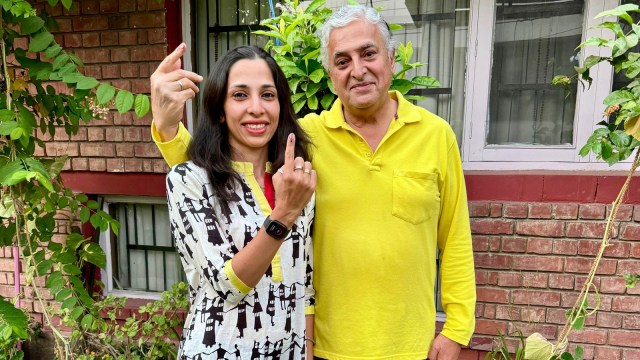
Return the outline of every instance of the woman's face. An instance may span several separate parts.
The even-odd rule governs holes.
[[[278,126],[280,107],[274,80],[270,69],[264,59],[243,59],[233,64],[229,71],[227,91],[224,106],[224,116],[223,120],[227,125],[229,132],[229,142],[232,149],[232,159],[240,160],[255,152],[268,152],[268,144]]]

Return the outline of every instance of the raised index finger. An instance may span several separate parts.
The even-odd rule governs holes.
[[[284,161],[284,167],[285,171],[290,173],[293,171],[293,167],[295,150],[295,135],[292,133],[290,133],[287,139]]]
[[[186,49],[186,43],[181,43],[173,52],[166,56],[164,60],[160,63],[156,71],[167,73],[180,68],[179,60],[183,56]],[[178,64],[177,69],[175,66],[176,62]]]

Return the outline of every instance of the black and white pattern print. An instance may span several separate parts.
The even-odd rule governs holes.
[[[314,305],[314,293],[312,285],[312,252],[311,227],[313,220],[315,196],[311,200],[295,223],[291,232],[280,247],[279,254],[281,272],[274,272],[271,265],[256,287],[245,294],[236,288],[227,276],[229,269],[225,269],[225,263],[248,244],[257,233],[270,210],[250,171],[239,173],[243,181],[233,189],[234,199],[223,206],[214,196],[205,171],[191,162],[174,166],[167,176],[167,189],[171,228],[190,288],[189,292],[190,310],[185,323],[177,359],[305,359],[305,307]],[[282,279],[274,278],[274,274],[281,274]],[[250,168],[249,164],[242,164],[243,169]]]

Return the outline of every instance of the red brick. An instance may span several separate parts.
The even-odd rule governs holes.
[[[161,28],[157,29],[152,29],[148,30],[148,43],[151,44],[165,44],[167,41],[166,36],[166,32],[164,28]]]
[[[469,202],[468,204],[469,212],[469,216],[472,217],[488,217],[489,215],[489,203],[485,202]]]
[[[78,156],[79,154],[79,147],[77,143],[67,142],[45,142],[46,155],[49,156],[63,156],[61,155]]]
[[[147,9],[150,10],[164,10],[164,4],[163,2],[153,1],[147,1]]]
[[[128,143],[117,143],[116,145],[115,143],[115,148],[117,157],[134,157],[134,144]]]
[[[560,257],[550,256],[513,256],[513,268],[516,270],[527,270],[542,271],[559,272],[563,271],[565,259]]]
[[[567,310],[566,309],[558,308],[548,308],[546,312],[546,323],[551,324],[565,324],[567,318],[566,314]]]
[[[475,271],[476,283],[478,285],[497,285],[498,273],[495,271],[491,271],[477,270]]]
[[[533,254],[547,254],[552,253],[553,245],[553,239],[535,238],[530,238],[527,243],[527,252]]]
[[[605,278],[600,278],[600,287],[599,289],[601,293],[612,293],[621,294],[625,292],[626,288],[626,283],[624,278],[618,277],[610,277]]]
[[[132,85],[132,92],[133,92],[137,94],[149,94],[150,92],[150,80],[148,79],[133,79],[132,81],[131,79]]]
[[[124,166],[125,172],[142,172],[142,161],[139,159],[132,159],[126,158],[128,159],[124,159]]]
[[[590,258],[566,258],[565,272],[585,273],[589,273],[590,270],[594,263],[594,259]],[[601,259],[597,269],[596,274],[603,275],[610,275],[616,273],[616,260]]]
[[[623,317],[623,328],[625,329],[640,330],[640,315],[634,315],[624,314]]]
[[[598,238],[602,238],[604,235],[606,224],[603,222],[568,222],[567,225],[567,230],[566,235],[567,237]],[[612,237],[615,237],[616,233],[615,228],[612,228]]]
[[[136,0],[120,0],[118,1],[119,5],[119,11],[122,12],[132,12],[136,10]]]
[[[161,154],[155,144],[151,143],[145,143],[141,144],[134,144],[134,151],[135,157],[146,158],[160,158]]]
[[[549,274],[549,287],[553,289],[574,289],[574,282],[575,278],[574,275],[564,274]]]
[[[108,24],[110,29],[125,29],[129,28],[129,17],[126,15],[112,15],[108,17]]]
[[[510,269],[512,265],[512,257],[507,255],[502,255],[490,253],[486,254],[480,254],[476,253],[474,256],[474,260],[476,268],[502,269]]]
[[[129,49],[125,48],[113,48],[111,52],[111,61],[116,62],[129,62],[130,58]]]
[[[620,238],[624,240],[640,240],[640,225],[632,224],[625,224],[621,225],[621,231]]]
[[[632,220],[633,216],[633,207],[634,206],[630,205],[621,204],[618,209],[617,217],[613,220],[618,221],[620,221],[627,222]],[[608,218],[612,208],[612,205],[608,205],[607,208],[607,213],[605,218],[609,219]]]
[[[137,31],[133,30],[128,30],[126,31],[120,31],[118,34],[119,40],[119,44],[124,46],[129,45],[136,45],[137,43]]]
[[[509,305],[496,305],[496,319],[510,320],[513,321],[520,320],[520,308],[515,306]]]
[[[100,45],[103,46],[111,46],[118,45],[118,36],[116,32],[109,31],[105,31],[100,33]]]
[[[165,26],[165,17],[155,13],[136,13],[130,15],[129,22],[131,28],[159,28]]]
[[[598,327],[609,328],[622,328],[622,315],[613,313],[608,313],[600,311],[596,313],[597,318],[596,323]]]
[[[114,146],[113,144],[101,143],[80,143],[80,153],[82,156],[97,157],[112,157],[115,155]]]
[[[68,48],[77,47],[81,47],[82,45],[82,37],[80,34],[74,33],[72,34],[64,34],[63,36],[64,46]]]
[[[123,64],[120,66],[121,70],[121,75],[122,77],[127,78],[139,77],[139,68],[138,64]],[[148,79],[147,82],[149,82]]]
[[[577,219],[578,211],[578,204],[554,204],[552,210],[552,217],[555,219]]]
[[[105,171],[107,170],[106,163],[106,159],[102,158],[92,158],[90,159],[89,160],[89,170],[92,171]]]
[[[509,220],[493,219],[470,219],[471,226],[471,230],[473,234],[513,234],[513,221]]]
[[[579,206],[579,212],[578,214],[580,219],[600,220],[605,218],[606,209],[606,205],[596,204],[583,204]]]
[[[95,47],[100,46],[100,36],[98,33],[92,32],[93,33],[88,33],[82,34],[82,45],[85,47]]]
[[[561,298],[560,294],[556,292],[552,292],[533,290],[513,290],[512,295],[513,303],[516,304],[532,305],[549,306],[559,306]]]
[[[138,37],[137,41],[139,45],[148,45],[148,38],[147,31],[145,30],[140,30],[138,33]]]
[[[503,211],[504,217],[509,218],[527,218],[527,212],[528,208],[526,203],[512,203],[510,204],[505,204],[503,207]]]
[[[524,273],[523,276],[523,286],[527,288],[547,288],[548,284],[548,279],[549,275],[544,273]]]
[[[71,168],[75,171],[84,171],[89,170],[88,158],[74,158],[72,159],[71,160]]]
[[[504,289],[494,289],[479,287],[477,290],[477,301],[480,303],[484,302],[493,303],[509,303],[509,291]]]
[[[502,240],[502,252],[513,252],[522,253],[526,252],[527,242],[527,238],[516,237],[512,238],[504,237]]]
[[[500,333],[506,333],[506,323],[502,321],[490,320],[481,319],[477,319],[476,322],[475,333],[478,334],[497,335]]]
[[[573,255],[577,255],[578,241],[570,240],[554,240],[553,245],[553,254]]]
[[[620,360],[621,358],[621,349],[612,348],[601,346],[596,346],[594,352],[594,360]]]
[[[490,217],[502,217],[502,204],[496,203],[492,203],[490,206]]]
[[[627,346],[632,346],[637,347],[639,344],[639,336],[638,332],[634,331],[618,330],[609,330],[609,345]]]
[[[612,299],[612,303],[611,307],[613,311],[626,312],[630,312],[635,313],[640,312],[640,297],[622,296],[617,296]]]
[[[131,85],[129,80],[115,80],[111,82],[111,85],[119,89],[124,90],[130,91],[131,89]]]
[[[147,127],[151,125],[152,118],[150,113],[140,118],[134,115],[133,118],[133,123],[134,125],[143,126]],[[142,135],[143,137],[143,141],[151,141],[150,135],[151,137],[151,135],[150,131],[144,131]],[[146,135],[147,136],[148,136],[147,140],[144,140]],[[148,79],[146,83],[149,83]]]
[[[636,243],[631,245],[630,254],[630,256],[636,258],[640,258],[640,243]]]
[[[551,204],[541,203],[534,203],[529,205],[529,218],[536,219],[550,219],[552,212],[552,208]]]
[[[137,62],[146,61],[161,61],[166,55],[166,46],[162,45],[155,45],[151,46],[141,46],[131,49],[131,61]]]
[[[133,125],[133,121],[132,114],[128,112],[124,114],[114,113],[114,125]]]
[[[607,330],[591,329],[585,329],[583,330],[577,330],[572,332],[569,336],[569,341],[576,342],[602,345],[607,343]]]
[[[134,127],[124,127],[123,130],[123,140],[127,142],[136,142],[141,141],[141,136],[142,128]],[[485,238],[487,237],[475,236],[473,238],[474,248],[475,246],[476,241],[480,242],[481,238]],[[499,238],[496,239],[499,241]],[[149,130],[148,129],[144,129],[145,130]]]
[[[546,312],[544,308],[537,308],[527,307],[522,309],[521,314],[521,321],[525,322],[536,323],[544,323],[545,319],[545,312]]]
[[[118,1],[110,0],[100,0],[99,5],[100,9],[100,13],[104,14],[111,13],[116,13],[118,10]]]
[[[635,360],[640,359],[640,349],[622,349],[622,360]]]
[[[483,308],[482,309],[482,317],[486,319],[494,319],[495,317],[496,306],[492,304],[484,304]]]
[[[73,21],[73,27],[74,31],[81,31],[104,30],[109,29],[108,19],[98,16],[79,16],[73,18],[72,23]]]
[[[105,135],[106,141],[113,142],[122,142],[123,140],[123,130],[124,129],[120,128],[109,127],[105,129]]]
[[[106,168],[108,172],[124,172],[125,170],[124,163],[124,159],[116,158],[112,158],[110,159],[106,159]]]
[[[75,51],[78,56],[82,59],[85,64],[104,63],[109,62],[110,58],[110,50],[106,48],[90,48],[88,49],[83,49]]]
[[[560,237],[564,235],[564,223],[556,221],[543,221],[534,220],[530,221],[521,221],[516,223],[516,233],[522,235],[540,236],[547,237]]]
[[[57,18],[56,21],[58,25],[58,29],[57,32],[64,32],[64,33],[73,31],[72,22],[72,20],[67,18],[68,19]]]
[[[640,261],[632,260],[620,260],[618,263],[617,275],[623,275],[628,273],[639,274],[640,274]]]
[[[474,252],[491,251],[498,251],[500,247],[500,238],[497,236],[489,236],[473,235],[472,238],[473,248]],[[138,128],[132,128],[125,130],[125,141],[141,141],[139,140],[127,140],[128,135],[130,139],[135,139],[137,135],[137,137],[141,138],[141,134],[139,132],[142,129]],[[138,130],[138,133],[134,131],[130,131],[130,134],[127,134],[127,130]]]
[[[104,128],[100,127],[89,127],[88,130],[88,140],[91,141],[104,141],[105,137]]]
[[[106,79],[120,78],[120,66],[118,65],[103,65],[102,67],[103,77]]]
[[[627,242],[612,240],[606,247],[603,254],[606,257],[625,258],[629,257],[630,252],[631,248],[631,244]],[[600,248],[602,244],[602,240],[580,240],[579,243],[579,249],[578,253],[581,255],[587,255],[594,256],[600,252]]]
[[[522,274],[518,273],[500,272],[498,275],[498,286],[503,287],[518,287],[522,286],[523,280]]]
[[[97,79],[101,79],[102,77],[101,66],[97,65],[88,65],[83,68],[83,72],[85,76],[88,76],[93,77]]]

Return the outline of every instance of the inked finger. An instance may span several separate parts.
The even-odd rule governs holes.
[[[284,168],[285,172],[289,172],[293,171],[294,163],[295,141],[295,135],[292,133],[290,133],[287,139],[287,142],[285,151]]]
[[[180,64],[179,62],[181,57],[183,56],[186,49],[186,43],[181,43],[173,52],[166,56],[164,60],[160,63],[156,71],[159,71],[165,73],[175,70],[180,68]],[[175,66],[176,62],[178,64],[177,69]]]

